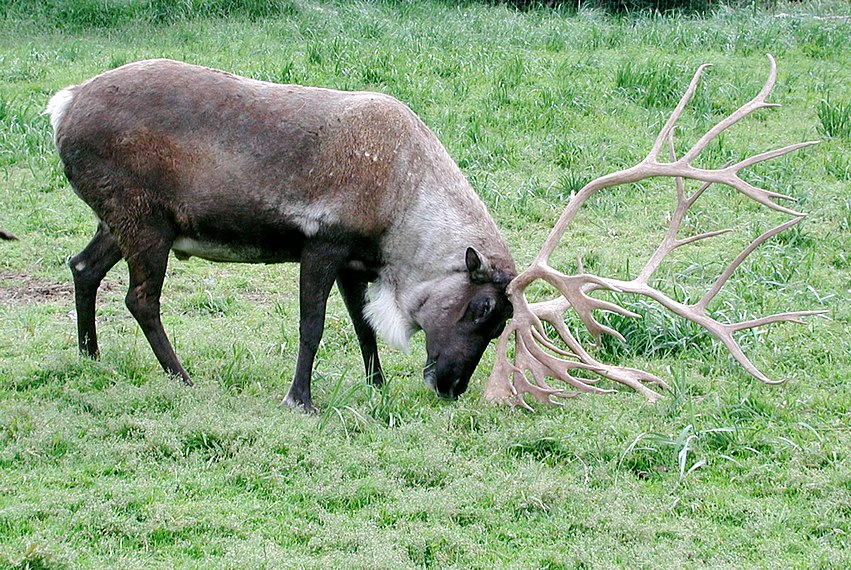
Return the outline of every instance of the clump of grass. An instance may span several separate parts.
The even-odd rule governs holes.
[[[565,138],[556,142],[553,149],[554,158],[554,162],[560,167],[567,169],[574,167],[584,156],[587,151],[585,147],[571,138]]]
[[[512,444],[508,449],[509,455],[516,458],[528,458],[543,463],[552,467],[559,465],[569,460],[573,456],[573,451],[563,441],[558,438],[549,436],[544,436],[526,440],[522,440]]]
[[[564,201],[568,200],[572,194],[580,190],[590,181],[590,177],[579,172],[571,170],[564,173],[560,178],[558,184],[558,197]]]
[[[13,413],[9,413],[0,423],[0,443],[16,440],[27,435],[33,431],[33,421],[31,415],[23,409]]]
[[[689,424],[680,430],[676,436],[659,433],[642,433],[637,436],[624,451],[621,457],[620,462],[623,466],[632,471],[640,478],[644,479],[663,474],[671,470],[678,473],[678,483],[706,464],[706,459],[695,459],[695,446],[701,434],[695,433],[693,425]]]
[[[836,138],[843,138],[847,139],[851,138],[851,101],[831,101],[829,97],[819,102],[816,109],[819,120],[819,132],[827,137]]]
[[[824,59],[835,56],[837,52],[846,48],[848,39],[849,30],[851,26],[848,21],[841,19],[830,21],[811,19],[805,19],[802,24],[795,32],[799,46],[802,52],[813,58]]]
[[[231,350],[218,374],[219,381],[226,387],[231,390],[238,392],[244,390],[249,383],[251,365],[254,360],[248,348],[238,343],[231,346]]]
[[[670,356],[689,351],[705,351],[711,344],[711,335],[699,325],[672,314],[643,299],[622,304],[628,310],[641,314],[642,318],[634,318],[613,313],[601,313],[599,322],[620,332],[628,342],[626,344],[608,335],[603,335],[602,354],[605,358],[617,360],[626,355],[661,356]]]
[[[199,292],[191,295],[183,301],[183,311],[190,314],[208,315],[225,317],[232,314],[236,306],[236,301],[234,297],[230,295],[221,296],[208,291]]]
[[[33,173],[43,166],[43,161],[36,160],[38,156],[42,156],[50,152],[52,143],[46,129],[47,125],[45,117],[41,116],[41,110],[38,103],[32,99],[14,98],[4,99],[0,98],[0,136],[3,143],[0,147],[0,167],[24,165]],[[0,78],[10,82],[29,82],[38,78],[39,71],[26,71],[24,76],[8,74],[12,72],[7,69],[7,76],[0,72]],[[13,62],[12,69],[24,68],[30,62]]]
[[[57,553],[54,545],[49,544],[42,540],[28,540],[21,554],[16,558],[5,560],[0,554],[0,562],[4,567],[7,563],[9,568],[21,570],[61,570],[73,566],[71,562],[73,559],[68,557],[65,552]]]
[[[825,170],[827,174],[841,181],[851,181],[851,154],[840,152],[834,152],[824,157]]]
[[[650,60],[651,61],[636,62],[632,60],[625,60],[617,69],[615,75],[615,87],[620,90],[630,99],[648,109],[671,108],[676,105],[681,95],[683,85],[686,84],[685,75],[678,66],[669,61],[662,62]]]
[[[352,433],[367,432],[377,429],[387,428],[392,429],[400,427],[411,420],[417,413],[409,408],[409,403],[401,399],[393,383],[386,382],[380,386],[374,386],[363,379],[360,374],[353,374],[351,381],[348,374],[343,374],[336,381],[332,388],[326,404],[322,409],[319,422],[319,430],[324,430],[334,422],[339,424],[348,437]]]

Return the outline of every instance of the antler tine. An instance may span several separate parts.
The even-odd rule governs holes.
[[[774,202],[772,198],[794,201],[794,197],[766,190],[755,186],[745,181],[738,176],[738,172],[748,166],[785,155],[803,148],[819,144],[819,141],[808,141],[761,153],[730,166],[720,172],[725,179],[724,183],[732,187],[757,202],[777,211],[794,216],[804,216],[804,214]]]
[[[537,309],[538,316],[543,320],[550,322],[556,330],[559,336],[577,357],[592,367],[588,369],[596,372],[603,377],[620,382],[622,377],[628,377],[626,384],[635,387],[629,378],[636,380],[640,379],[667,388],[667,383],[655,376],[646,372],[635,369],[609,366],[599,362],[588,354],[570,332],[566,325],[562,316],[556,316],[548,312],[557,306],[551,301],[547,303],[537,303],[530,306],[533,310]],[[646,394],[653,400],[662,397],[651,390],[652,394]],[[593,381],[585,379],[586,383]]]
[[[740,346],[729,332],[717,336],[727,348],[731,355],[749,374],[766,384],[774,385],[783,383],[783,380],[773,380],[759,370],[744,353]]]
[[[678,240],[677,241],[676,246],[678,247],[692,243],[697,241],[714,237],[728,233],[732,232],[733,230],[729,228],[724,229],[711,231],[706,232]]]
[[[739,172],[746,167],[784,155],[817,143],[804,142],[761,153],[717,169],[699,169],[690,164],[714,138],[757,109],[779,106],[766,101],[777,80],[776,62],[769,54],[770,69],[767,81],[758,95],[708,130],[683,157],[677,159],[673,145],[674,127],[694,94],[707,64],[698,68],[684,94],[657,137],[647,157],[635,166],[594,179],[572,196],[532,264],[508,285],[507,294],[514,307],[514,317],[498,340],[496,361],[484,394],[488,400],[505,402],[531,410],[523,395],[530,394],[538,401],[547,404],[559,403],[553,399],[577,395],[547,385],[547,377],[572,386],[579,392],[603,393],[613,391],[594,386],[598,379],[576,377],[570,372],[580,370],[629,386],[654,401],[662,397],[644,383],[667,387],[664,381],[646,371],[605,364],[592,357],[574,336],[565,321],[565,310],[572,308],[598,344],[604,332],[626,342],[621,333],[595,319],[594,311],[608,311],[631,317],[640,316],[619,305],[589,296],[596,290],[637,294],[653,300],[665,309],[702,327],[722,342],[736,361],[751,375],[765,383],[779,383],[765,375],[748,359],[734,337],[736,332],[778,322],[799,322],[802,317],[822,314],[827,311],[791,311],[728,324],[723,323],[706,314],[707,307],[748,255],[767,240],[801,221],[804,215],[773,201],[792,197],[751,185],[739,177]],[[570,223],[588,198],[601,189],[634,182],[658,175],[675,179],[677,202],[664,238],[636,277],[629,281],[588,274],[581,268],[578,274],[566,275],[548,266],[548,260]],[[727,233],[729,229],[711,230],[682,238],[678,237],[685,215],[707,188],[716,183],[727,185],[766,207],[794,216],[751,241],[729,264],[698,302],[689,305],[679,302],[649,284],[651,276],[672,251],[682,246]],[[549,301],[529,303],[525,296],[525,289],[538,278],[554,287],[563,296]],[[685,179],[701,180],[703,184],[690,196],[685,193]],[[667,141],[671,162],[659,162],[659,155]],[[514,363],[507,356],[509,338],[514,335]],[[543,322],[551,324],[558,338],[548,338]],[[559,340],[566,348],[556,345]]]
[[[682,161],[688,164],[714,139],[720,134],[756,110],[762,108],[779,106],[778,104],[766,103],[766,99],[773,89],[776,83],[777,73],[776,63],[772,55],[767,54],[770,64],[769,76],[761,91],[751,100],[740,107],[705,133],[683,157]]]
[[[767,151],[753,156],[743,160],[727,168],[727,169],[737,172],[749,166],[785,155],[796,151],[803,148],[819,144],[821,141],[808,141],[790,145],[777,149],[771,151]],[[792,200],[792,197],[772,193],[774,196]]]
[[[695,310],[703,314],[708,304],[716,296],[723,286],[748,255],[768,239],[796,224],[806,217],[802,215],[785,222],[765,232],[753,241],[732,261],[721,275],[703,297],[693,306]]]
[[[675,249],[692,242],[722,234],[730,230],[720,230],[701,234],[678,240],[677,236],[686,212],[706,189],[711,186],[713,182],[706,182],[690,197],[686,197],[684,189],[684,182],[683,177],[675,177],[677,196],[677,204],[666,235],[635,280],[646,284],[668,254]],[[673,145],[671,140],[670,152],[671,158],[675,159]]]
[[[546,336],[536,330],[532,329],[532,336],[540,345],[560,356],[577,359],[578,355],[562,348],[558,346]]]
[[[576,378],[567,371],[573,368],[597,371],[595,366],[576,360],[566,361],[547,354],[539,347],[535,337],[540,334],[533,328],[514,327],[515,341],[515,358],[516,364],[512,364],[505,356],[504,350],[498,349],[498,356],[492,374],[500,377],[511,376],[514,381],[507,385],[501,382],[489,383],[484,396],[490,401],[501,401],[530,410],[534,410],[523,399],[523,394],[531,394],[537,401],[548,404],[560,404],[553,396],[563,398],[576,396],[579,392],[566,392],[562,389],[550,387],[545,380],[548,375],[563,381],[582,392],[608,393],[613,391],[592,386],[597,381]],[[508,335],[503,335],[500,340],[500,345],[504,348]],[[527,374],[531,375],[535,380],[534,384],[529,381]]]
[[[676,107],[659,133],[653,146],[643,162],[656,162],[661,151],[667,139],[671,138],[674,127],[696,91],[699,82],[705,70],[712,66],[709,64],[702,64],[696,71],[686,91],[681,98]]]
[[[759,188],[743,180],[735,174],[728,180],[724,180],[724,183],[732,187],[753,200],[771,209],[793,216],[804,216],[805,214],[791,209],[775,202],[770,198],[775,197],[788,200],[794,200],[794,198],[784,195]]]
[[[696,201],[714,182],[709,181],[705,182],[690,197],[686,197],[684,179],[680,176],[675,176],[677,203],[666,235],[635,280],[641,283],[647,283],[649,279],[669,253],[677,248],[699,240],[717,236],[732,230],[726,229],[707,232],[679,240],[677,236],[686,212]],[[673,142],[673,137],[669,136],[669,154],[672,161],[676,161],[676,157]]]
[[[831,312],[827,310],[805,310],[803,311],[793,311],[781,313],[741,322],[728,325],[731,330],[736,331],[744,330],[778,322],[793,322],[797,324],[804,324],[804,322],[799,320],[799,317],[822,315]]]

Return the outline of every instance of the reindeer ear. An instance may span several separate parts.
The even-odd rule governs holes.
[[[468,247],[466,251],[465,258],[466,267],[470,275],[472,281],[481,283],[490,281],[492,277],[492,269],[486,259],[473,247]]]

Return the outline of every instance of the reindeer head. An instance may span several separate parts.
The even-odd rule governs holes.
[[[465,270],[450,276],[426,298],[416,315],[416,320],[426,335],[427,360],[424,372],[424,382],[442,397],[456,399],[467,389],[470,379],[488,344],[502,333],[506,322],[514,311],[506,295],[506,286],[514,276],[514,266],[503,269],[495,268],[486,257],[470,246],[465,253]]]

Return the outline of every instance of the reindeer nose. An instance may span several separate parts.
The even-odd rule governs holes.
[[[464,389],[459,389],[459,385],[461,384],[461,378],[459,377],[453,381],[448,394],[448,398],[453,400],[457,400]]]
[[[458,399],[463,392],[465,390],[459,386],[462,384],[462,379],[459,377],[454,380],[447,391],[443,391],[438,387],[434,388],[439,397],[445,399],[454,401]]]
[[[458,399],[460,394],[457,393],[456,388],[459,380],[455,380],[450,388],[448,392],[444,393],[439,391],[437,392],[440,397],[449,400],[453,400],[453,401]]]
[[[423,373],[425,384],[435,392],[441,398],[452,400],[457,400],[460,394],[458,389],[461,379],[459,378],[453,381],[448,391],[442,391],[437,383],[437,375],[435,369],[432,367],[427,366]]]

